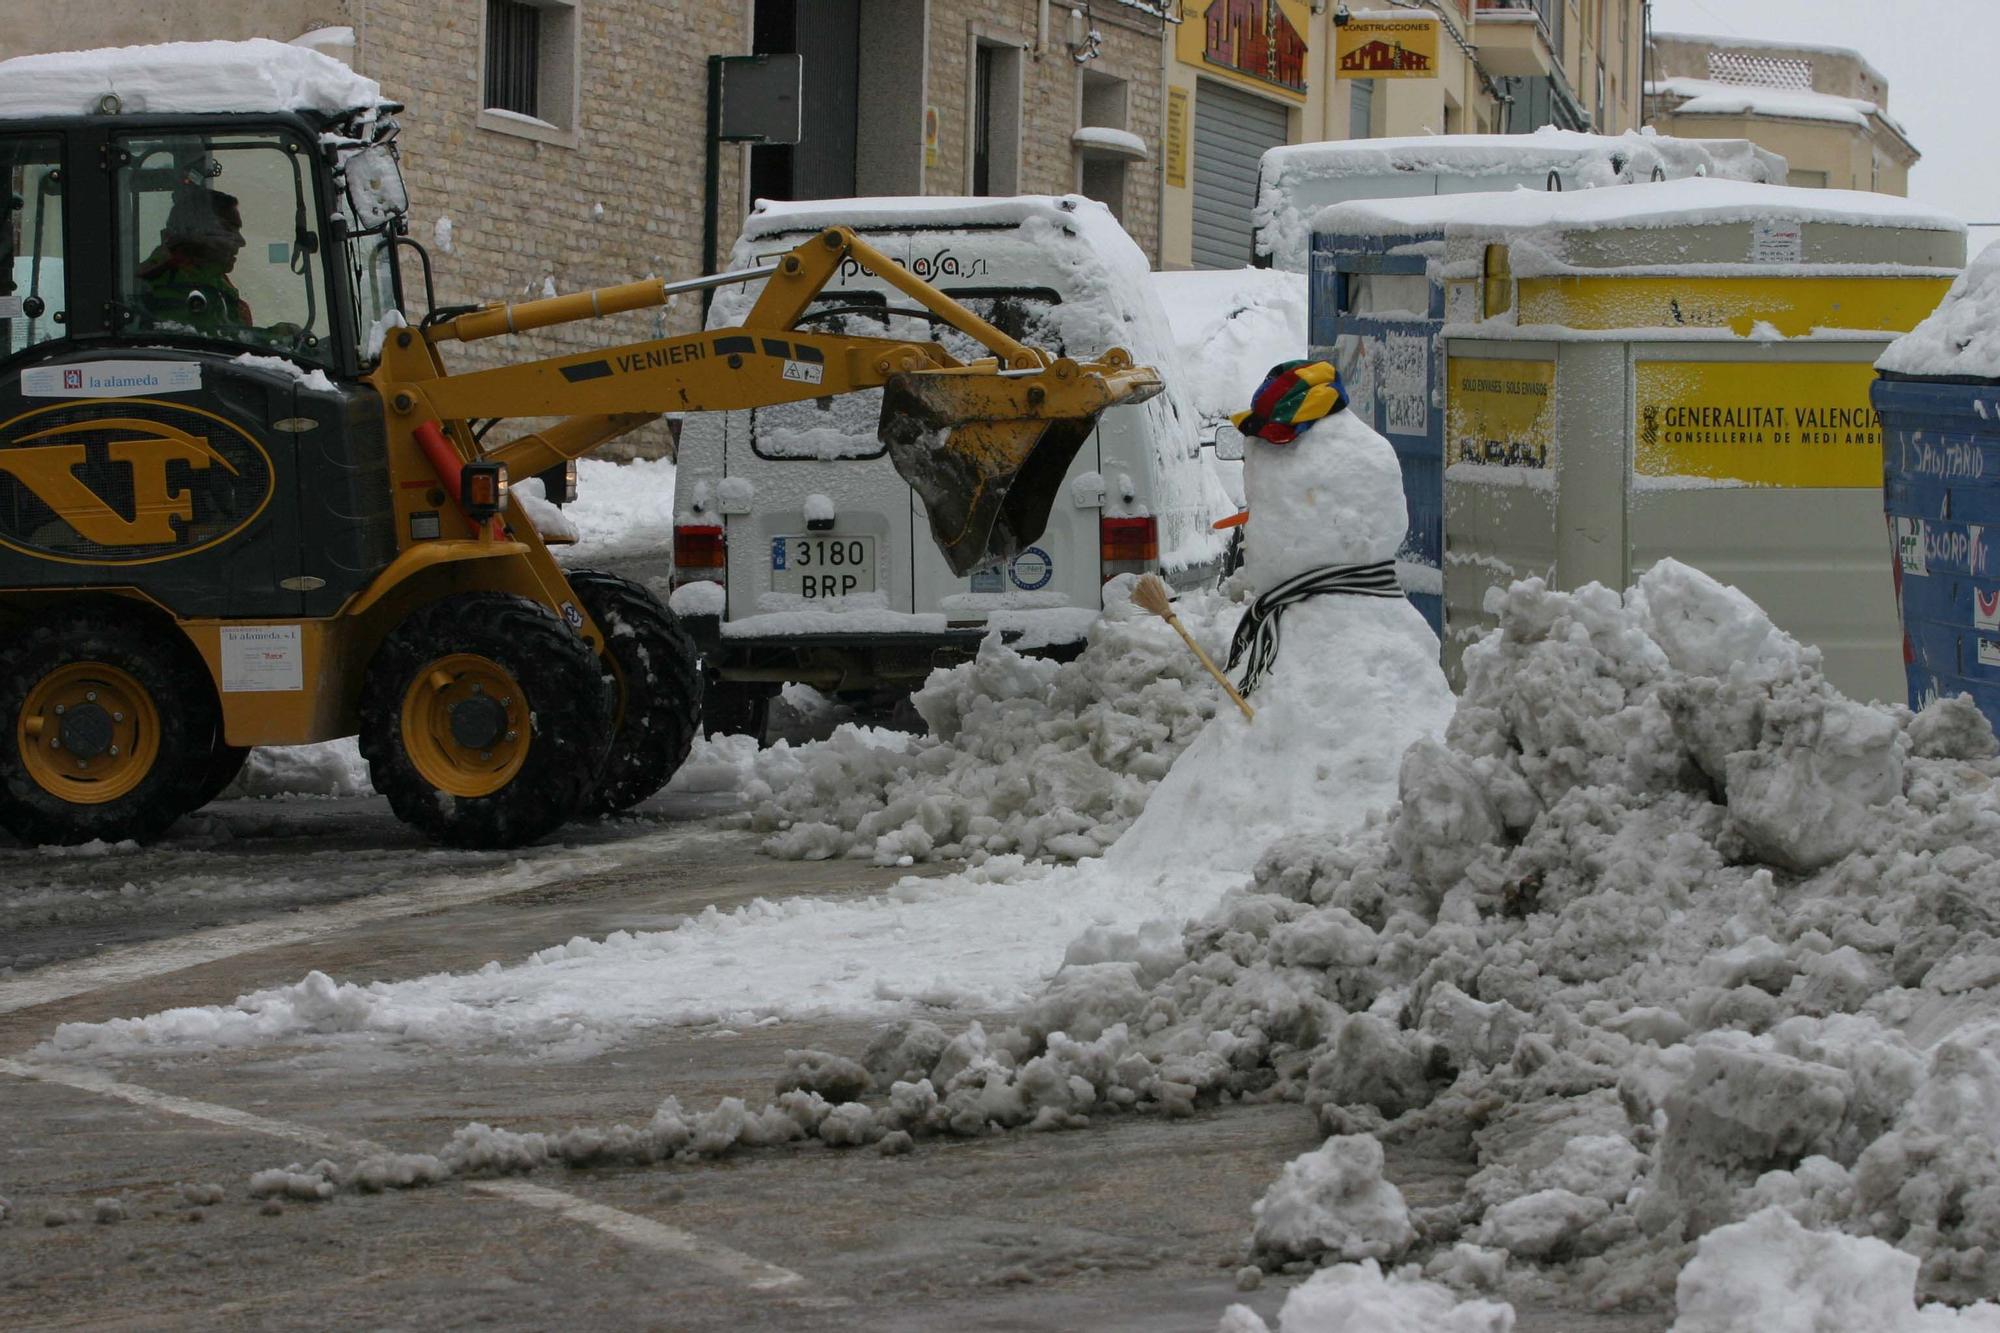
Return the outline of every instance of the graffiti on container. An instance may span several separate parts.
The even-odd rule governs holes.
[[[1984,477],[1984,452],[1979,445],[1970,442],[1938,443],[1912,439],[1905,447],[1905,469],[1918,475],[1932,477],[1942,480],[1978,480]]]
[[[1979,525],[1945,528],[1925,523],[1923,527],[1924,562],[1928,566],[1937,566],[1978,576],[1990,575],[1997,570],[1992,550],[1984,540],[1983,527]]]
[[[1429,429],[1429,395],[1428,372],[1431,352],[1429,337],[1390,333],[1383,338],[1380,374],[1383,412],[1386,429],[1395,434],[1424,435]]]

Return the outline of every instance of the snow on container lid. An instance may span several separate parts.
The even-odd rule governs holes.
[[[185,42],[31,55],[0,61],[0,119],[94,114],[105,95],[116,95],[125,114],[305,111],[334,115],[382,106],[380,85],[320,51],[267,39],[240,41]]]
[[[1889,346],[1875,364],[1878,370],[1899,376],[1968,381],[2000,382],[2000,245],[1983,250],[1957,279],[1935,312]]]
[[[1320,234],[1442,234],[1448,242],[1447,276],[1469,276],[1461,271],[1487,243],[1509,242],[1516,277],[1611,270],[1696,272],[1848,269],[1859,272],[1921,272],[1929,276],[1954,276],[1964,262],[1965,225],[1948,214],[1897,197],[1864,192],[1812,189],[1703,178],[1688,178],[1613,189],[1555,192],[1533,190],[1354,202],[1328,207],[1312,220]]]
[[[1262,157],[1254,219],[1257,249],[1279,267],[1303,271],[1312,215],[1323,206],[1354,198],[1545,187],[1552,171],[1566,190],[1700,175],[1760,182],[1784,180],[1788,166],[1782,157],[1740,139],[1689,140],[1640,131],[1611,136],[1545,128],[1525,135],[1464,134],[1399,137],[1286,145],[1267,150]]]

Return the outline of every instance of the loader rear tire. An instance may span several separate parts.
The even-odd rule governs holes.
[[[698,649],[670,610],[644,586],[626,578],[600,571],[570,570],[565,575],[587,611],[606,636],[606,653],[616,682],[616,722],[610,750],[584,812],[605,815],[625,810],[657,792],[683,764],[701,727],[703,686]]]
[[[367,669],[360,710],[360,746],[375,785],[397,816],[440,843],[470,849],[514,848],[547,835],[581,809],[601,765],[611,736],[611,697],[597,656],[549,610],[527,599],[496,591],[452,596],[412,613],[381,645]]]
[[[0,652],[0,824],[28,843],[73,845],[90,841],[152,840],[185,812],[190,778],[207,763],[210,737],[218,731],[218,707],[211,679],[188,643],[170,625],[155,623],[128,605],[87,604],[55,611],[28,622]]]

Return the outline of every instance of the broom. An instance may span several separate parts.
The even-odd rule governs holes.
[[[1131,601],[1140,608],[1165,620],[1179,635],[1242,711],[1246,719],[1254,720],[1255,713],[1236,688],[1192,637],[1172,610],[1167,587],[1157,575],[1147,574],[1136,581],[1131,594]]]

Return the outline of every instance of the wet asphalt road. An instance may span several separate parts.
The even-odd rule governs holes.
[[[275,1046],[191,1057],[63,1062],[35,1049],[58,1025],[221,1001],[319,969],[349,982],[473,968],[580,935],[667,927],[713,903],[725,909],[757,896],[869,894],[901,874],[848,863],[773,863],[710,797],[650,801],[634,819],[571,830],[568,844],[482,859],[435,852],[401,830],[379,800],[222,802],[159,849],[88,860],[3,848],[0,852],[0,1192],[14,1208],[0,1228],[0,1328],[459,1328],[1210,1330],[1232,1300],[1275,1316],[1284,1279],[1244,1297],[1234,1287],[1253,1203],[1288,1159],[1318,1144],[1309,1115],[1296,1106],[1233,1107],[1178,1121],[1115,1115],[1068,1133],[922,1142],[907,1157],[797,1145],[709,1163],[545,1171],[516,1182],[464,1182],[264,1210],[245,1190],[250,1173],[365,1143],[430,1152],[470,1120],[525,1130],[644,1122],[668,1093],[695,1109],[732,1095],[763,1102],[789,1048],[814,1047],[858,1055],[872,1031],[866,1023],[791,1022],[753,1029],[657,1028],[604,1055],[554,1064],[503,1051]],[[1671,1316],[1526,1311],[1522,1333],[1658,1333]],[[1462,1167],[1391,1159],[1412,1204],[1449,1198]],[[221,1185],[220,1203],[191,1207],[181,1182]],[[97,1199],[117,1199],[123,1221],[92,1221]]]

